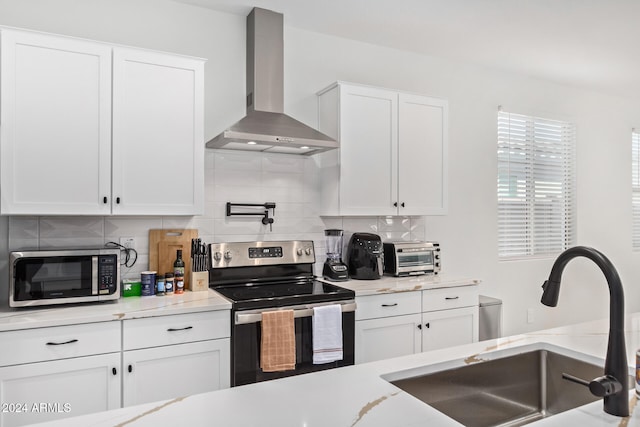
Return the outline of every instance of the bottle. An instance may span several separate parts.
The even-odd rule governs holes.
[[[175,294],[182,294],[184,291],[184,280],[185,264],[182,258],[182,250],[178,248],[177,253],[177,257],[174,263],[174,275],[175,277],[174,282]]]
[[[165,276],[165,293],[168,294],[173,294],[174,292],[174,274],[172,273],[166,273]]]
[[[157,274],[156,283],[156,295],[159,296],[164,296],[165,294],[165,279],[164,274]]]

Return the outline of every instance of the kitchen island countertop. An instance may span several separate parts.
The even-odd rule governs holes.
[[[0,332],[35,328],[120,320],[218,310],[230,310],[232,304],[217,293],[211,290],[199,292],[193,292],[185,291],[185,293],[164,296],[128,297],[113,301],[41,307],[9,309],[8,307],[0,310]]]
[[[320,427],[415,426],[453,426],[461,425],[381,378],[390,374],[398,378],[397,372],[409,370],[413,375],[477,362],[491,357],[493,352],[514,354],[536,348],[543,348],[575,356],[579,353],[587,361],[603,364],[607,346],[608,320],[601,320],[428,352],[271,381],[83,416],[42,424],[48,426],[89,426],[100,427],[125,425],[131,427],[176,425],[205,426],[260,426],[264,425]],[[597,401],[531,424],[538,426],[640,426],[640,412],[634,392],[629,393],[631,416],[625,419],[604,414],[602,401]],[[635,361],[635,349],[640,348],[640,312],[627,316],[625,328],[630,374]]]

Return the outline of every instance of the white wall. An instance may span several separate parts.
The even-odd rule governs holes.
[[[640,291],[633,285],[640,272],[637,254],[630,251],[630,129],[640,126],[640,109],[637,102],[497,71],[317,34],[287,26],[285,30],[285,111],[310,125],[317,125],[316,91],[339,79],[448,98],[450,107],[450,173],[449,215],[414,218],[344,218],[324,219],[317,217],[317,170],[312,158],[207,151],[207,212],[203,217],[93,218],[12,218],[0,220],[4,245],[14,250],[24,245],[54,246],[71,243],[96,244],[125,235],[135,235],[142,253],[139,270],[146,268],[146,234],[149,228],[196,227],[204,239],[220,241],[235,239],[314,238],[322,254],[322,229],[328,226],[379,232],[384,237],[440,240],[443,250],[443,268],[446,273],[482,278],[481,292],[504,300],[505,334],[516,333],[607,316],[608,294],[602,275],[587,261],[575,260],[566,268],[559,305],[555,310],[540,305],[541,285],[550,270],[553,259],[499,262],[496,253],[496,116],[498,104],[510,111],[571,120],[577,125],[578,243],[599,248],[615,263],[625,286],[627,311],[640,311]],[[214,12],[165,0],[0,0],[0,25],[22,27],[208,58],[205,90],[206,138],[212,137],[244,114],[244,17]],[[275,201],[278,205],[272,235],[258,221],[225,219],[222,207],[226,201],[252,202]],[[527,323],[527,308],[533,308],[534,323]]]

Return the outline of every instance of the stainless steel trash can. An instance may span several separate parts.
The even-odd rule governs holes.
[[[500,338],[502,335],[502,300],[496,298],[480,295],[479,298],[479,340],[481,341],[491,339]]]

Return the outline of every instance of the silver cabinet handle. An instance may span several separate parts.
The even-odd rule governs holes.
[[[170,328],[166,330],[169,332],[171,332],[184,330],[188,330],[194,328],[191,326],[186,326],[188,327],[178,328]]]
[[[73,343],[78,342],[78,339],[71,339],[71,340],[64,342],[47,342],[46,345],[50,345],[52,346],[69,344]]]
[[[398,305],[398,303],[395,303],[391,304],[381,304],[382,307],[393,307]]]

